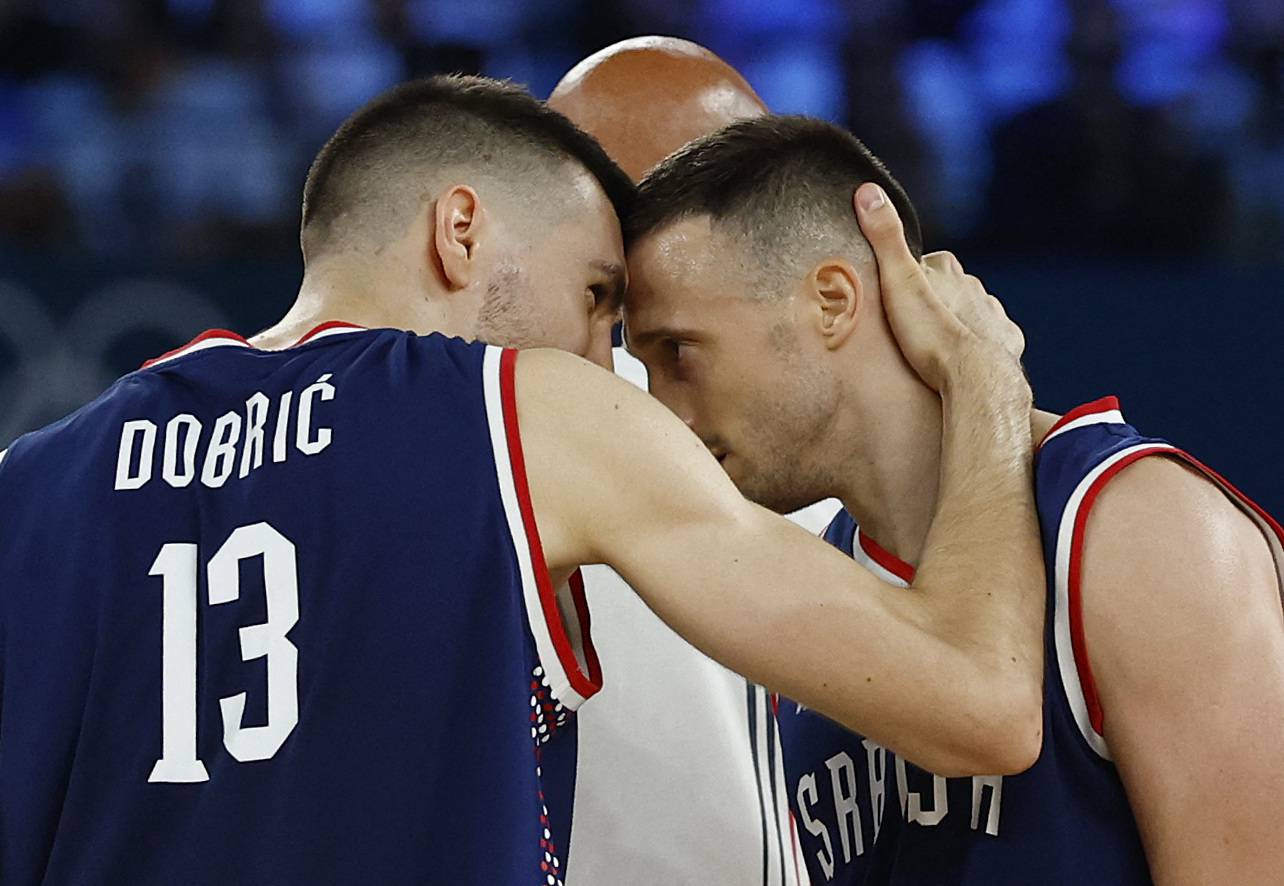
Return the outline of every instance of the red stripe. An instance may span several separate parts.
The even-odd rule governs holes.
[[[792,847],[792,852],[795,874],[795,883],[801,884],[802,880],[799,868],[799,858],[800,844],[797,836],[795,818],[792,810],[789,811],[789,818]]]
[[[179,355],[196,345],[207,340],[219,338],[233,341],[246,345],[250,344],[247,339],[234,332],[223,329],[213,329],[204,332],[186,344],[145,362],[141,368],[147,368],[157,363]],[[361,330],[365,327],[343,321],[327,321],[314,328],[297,341],[292,347],[304,344],[319,334],[328,330],[338,328]]]
[[[1059,418],[1039,442],[1039,446],[1053,434],[1071,422],[1087,416],[1112,411],[1118,411],[1122,410],[1116,396],[1106,396],[1094,401],[1076,407]]]
[[[249,345],[248,341],[236,333],[222,329],[212,329],[204,332],[184,345],[143,363],[141,368],[147,368],[157,363],[179,355],[196,345],[212,339],[226,339]]]
[[[1169,453],[1175,451],[1168,447],[1156,446],[1132,453],[1113,464],[1095,479],[1085,494],[1076,513],[1072,535],[1068,577],[1068,612],[1073,655],[1092,726],[1098,734],[1102,734],[1104,718],[1087,651],[1082,612],[1081,578],[1084,534],[1088,517],[1097,497],[1111,479],[1129,465],[1144,457],[1160,452]]]
[[[799,832],[794,821],[794,810],[790,809],[790,855],[794,856],[794,883],[803,883],[803,874],[799,873]],[[779,720],[781,716],[781,692],[772,692],[772,717],[776,718],[776,734],[780,733]],[[788,797],[785,798],[786,806],[788,803]]]
[[[801,883],[798,854],[800,847],[797,835],[794,814],[790,808],[789,818],[791,841],[791,852],[793,859],[795,874],[795,883]],[[777,733],[779,736],[779,701],[780,697],[778,693],[771,693],[770,697],[773,717],[777,719]]]
[[[500,390],[506,436],[520,511],[525,530],[542,610],[556,653],[566,672],[571,686],[581,697],[588,699],[601,688],[600,674],[596,673],[587,676],[582,672],[558,610],[555,593],[548,570],[531,501],[521,442],[515,395],[515,367],[518,351],[505,348],[500,359]],[[583,621],[586,654],[591,672],[597,670],[596,652],[590,655],[586,620]],[[579,597],[575,602],[578,610],[583,602],[582,583]]]
[[[1186,452],[1178,450],[1172,454],[1216,481],[1230,494],[1263,520],[1275,535],[1280,544],[1284,546],[1284,528],[1277,520],[1221,475]]]
[[[356,330],[362,330],[366,328],[362,326],[344,321],[327,321],[314,328],[299,339],[293,346],[302,345],[321,333],[333,329],[340,328]]]
[[[1177,459],[1189,465],[1220,485],[1224,491],[1250,509],[1268,526],[1282,545],[1284,545],[1284,528],[1268,513],[1219,474],[1186,452],[1165,446],[1156,446],[1132,453],[1112,465],[1097,478],[1085,495],[1077,513],[1072,537],[1068,579],[1069,617],[1072,647],[1081,685],[1093,728],[1099,735],[1104,733],[1104,715],[1092,671],[1088,653],[1082,615],[1081,574],[1084,535],[1088,516],[1094,502],[1106,484],[1124,468],[1142,458],[1156,455]]]
[[[915,568],[885,549],[862,531],[859,535],[859,543],[863,551],[877,564],[900,579],[908,584],[912,584],[916,572]]]
[[[570,577],[569,584],[577,616],[580,626],[584,649],[584,655],[589,671],[589,681],[599,687],[603,684],[600,663],[591,638],[591,625],[590,612],[587,602],[581,570],[577,569]]]

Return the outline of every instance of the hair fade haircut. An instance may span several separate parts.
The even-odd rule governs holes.
[[[304,186],[301,231],[306,256],[310,243],[319,248],[333,239],[398,220],[412,204],[416,209],[436,171],[457,168],[513,184],[514,191],[528,191],[554,179],[568,161],[577,163],[597,179],[621,220],[628,215],[635,190],[633,184],[593,138],[519,86],[503,81],[476,76],[440,75],[400,84],[375,98],[346,119],[313,160]],[[530,195],[535,204],[541,196]]]
[[[860,244],[869,251],[855,216],[853,192],[866,181],[876,182],[885,190],[902,219],[908,245],[916,258],[922,255],[922,238],[917,214],[904,189],[875,155],[849,132],[825,121],[806,117],[776,115],[738,121],[687,144],[651,170],[639,184],[637,198],[626,224],[626,242],[690,217],[707,216],[734,235],[745,239],[763,268],[782,269],[812,256],[813,251],[839,244]]]

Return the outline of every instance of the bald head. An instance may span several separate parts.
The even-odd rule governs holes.
[[[636,37],[611,45],[581,61],[562,78],[547,102],[598,139],[609,155],[636,181],[663,158],[695,138],[706,135],[736,120],[765,115],[768,109],[744,78],[720,57],[696,43],[669,37]]]

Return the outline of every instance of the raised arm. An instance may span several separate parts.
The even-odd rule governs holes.
[[[1043,576],[1032,500],[1027,388],[1010,353],[972,333],[943,306],[932,287],[966,284],[960,273],[925,275],[897,265],[895,258],[885,265],[884,295],[901,322],[915,324],[906,355],[941,387],[946,407],[942,499],[912,594],[890,589],[846,557],[785,520],[744,500],[698,439],[658,402],[607,373],[562,352],[529,351],[516,362],[516,397],[529,481],[546,557],[554,573],[583,563],[606,562],[618,570],[658,614],[689,641],[732,669],[814,707],[935,772],[947,775],[1020,771],[1034,761],[1040,745]]]

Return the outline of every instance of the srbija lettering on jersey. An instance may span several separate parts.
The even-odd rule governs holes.
[[[445,338],[327,323],[290,350],[260,352],[232,333],[215,331],[121,379],[96,400],[66,419],[14,442],[0,469],[0,869],[5,883],[374,883],[559,884],[563,877],[574,780],[574,710],[601,685],[580,584],[554,591],[545,565],[527,490],[513,390],[516,352]]]
[[[1079,582],[1084,526],[1098,493],[1121,469],[1143,457],[1174,457],[1203,472],[1259,524],[1269,541],[1280,573],[1284,558],[1279,525],[1216,474],[1161,439],[1143,437],[1124,421],[1116,399],[1105,398],[1067,413],[1046,435],[1036,456],[1036,495],[1047,567],[1043,747],[1036,764],[1022,775],[941,779],[899,759],[896,755],[783,697],[778,710],[790,799],[812,883],[973,884],[1139,884],[1151,882],[1143,850],[1125,792],[1102,733],[1102,714],[1085,660]],[[861,536],[851,516],[843,510],[826,530],[825,538],[893,584],[912,581],[913,569]]]

